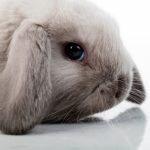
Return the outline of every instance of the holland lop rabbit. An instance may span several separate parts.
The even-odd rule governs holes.
[[[145,100],[145,93],[139,73],[134,63],[127,52],[121,40],[118,27],[115,21],[107,14],[88,1],[82,0],[1,0],[0,7],[0,130],[5,133],[10,134],[22,134],[33,128],[37,124],[43,122],[76,122],[85,117],[108,109],[116,105],[125,99],[132,102],[140,104]]]

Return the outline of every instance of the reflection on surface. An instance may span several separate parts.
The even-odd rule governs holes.
[[[103,120],[98,118],[89,118],[77,124],[56,124],[40,125],[34,128],[29,134],[20,136],[12,136],[0,134],[0,142],[1,144],[0,149],[5,150],[39,150],[43,149],[48,150],[137,150],[142,140],[144,133],[146,123],[146,119],[144,113],[138,108],[132,108],[119,115],[113,119],[108,121]]]
[[[133,108],[126,111],[115,118],[111,120],[107,121],[102,120],[98,118],[89,118],[77,124],[66,124],[42,125],[35,128],[30,134],[35,136],[42,135],[43,135],[43,139],[45,134],[49,136],[50,137],[47,137],[49,141],[49,146],[54,148],[64,150],[62,149],[68,150],[66,149],[72,150],[70,149],[85,150],[83,149],[90,150],[124,150],[137,150],[142,140],[142,139],[144,132],[146,121],[146,119],[144,113],[138,108]]]

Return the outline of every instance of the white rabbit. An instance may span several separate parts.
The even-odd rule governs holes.
[[[44,122],[73,122],[92,114],[106,110],[114,106],[125,99],[139,104],[143,102],[145,98],[145,93],[141,79],[134,63],[127,52],[121,40],[118,27],[115,21],[107,14],[88,1],[80,0],[5,0],[0,3],[0,128],[4,133],[11,134],[21,134],[25,133],[39,123]]]

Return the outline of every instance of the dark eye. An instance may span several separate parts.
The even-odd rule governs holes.
[[[64,52],[67,57],[72,60],[74,60],[83,61],[85,56],[84,49],[79,45],[75,43],[70,43],[66,44],[66,45],[64,49]]]

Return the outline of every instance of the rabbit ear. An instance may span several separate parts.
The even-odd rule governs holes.
[[[21,134],[32,128],[35,124],[40,122],[45,116],[48,110],[49,102],[51,95],[51,86],[50,73],[51,51],[51,46],[50,41],[44,29],[40,26],[35,24],[25,20],[15,32],[12,38],[11,44],[10,44],[9,48],[8,60],[5,68],[0,75],[0,102],[1,106],[0,113],[0,129],[4,132],[10,134]]]
[[[133,76],[132,87],[128,98],[127,99],[127,100],[132,102],[135,103],[140,104],[144,101],[146,96],[145,95],[145,91],[144,86],[139,73],[136,67],[133,69]]]

